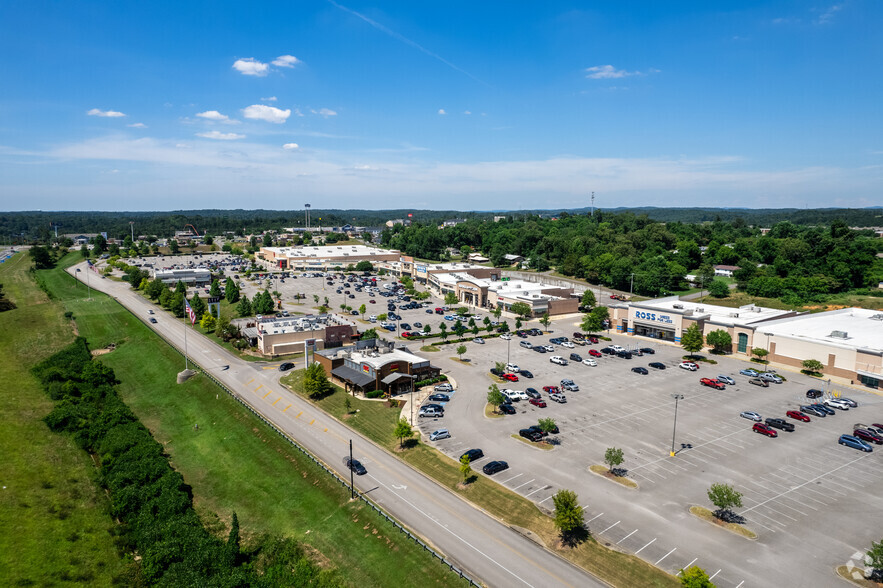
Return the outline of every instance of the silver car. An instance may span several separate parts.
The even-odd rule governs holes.
[[[722,382],[729,385],[735,385],[736,381],[732,378],[728,376],[724,375],[719,375],[718,374],[717,379]]]
[[[429,437],[430,441],[436,441],[444,439],[451,438],[451,436],[448,429],[440,429],[435,431],[431,432]]]

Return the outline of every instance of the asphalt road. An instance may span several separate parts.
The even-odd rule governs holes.
[[[348,476],[342,465],[342,457],[347,455],[350,438],[354,443],[354,456],[366,466],[368,473],[355,479],[359,492],[370,493],[371,499],[476,580],[491,586],[573,587],[604,586],[600,581],[509,528],[338,422],[279,384],[279,373],[239,359],[216,345],[209,339],[191,329],[186,334],[188,355],[204,370],[211,374],[262,415],[342,476]],[[91,287],[110,295],[179,349],[184,349],[185,327],[180,321],[172,320],[166,312],[131,290],[127,283],[90,276]],[[84,262],[67,270],[85,282],[87,270]],[[158,323],[147,323],[148,309],[154,309]]]

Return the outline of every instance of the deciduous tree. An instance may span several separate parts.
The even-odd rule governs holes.
[[[312,398],[317,398],[325,395],[332,391],[333,388],[327,377],[323,368],[319,363],[312,363],[304,370],[303,381],[303,386],[306,393]]]
[[[712,484],[707,493],[709,501],[718,508],[714,513],[714,517],[721,518],[734,507],[738,508],[742,507],[742,494],[734,489],[732,485],[721,483]]]
[[[583,509],[579,504],[577,494],[571,490],[561,489],[553,496],[553,502],[555,507],[554,522],[556,527],[564,538],[571,536],[576,532],[584,529],[584,522]]]
[[[706,337],[706,343],[712,346],[717,353],[726,352],[731,350],[732,344],[732,337],[728,332],[722,329],[710,331]]]
[[[681,339],[681,344],[684,350],[691,354],[691,355],[699,351],[703,348],[703,337],[698,325],[699,324],[693,323],[687,330],[683,332]]]
[[[465,352],[466,354],[467,349],[466,345],[461,344],[456,348],[456,352],[459,357],[460,360],[462,360],[462,356]]]
[[[609,471],[612,471],[624,462],[623,450],[615,447],[610,447],[605,451],[604,462],[608,465]]]
[[[714,588],[716,584],[713,584],[705,570],[694,565],[687,569],[686,570],[682,569],[680,575],[680,581],[683,588]]]
[[[494,412],[496,413],[500,405],[504,403],[505,399],[503,395],[496,384],[492,384],[488,389],[487,402],[494,407]]]
[[[394,436],[398,438],[400,442],[400,448],[403,448],[403,439],[412,437],[414,433],[411,425],[406,419],[402,417],[397,421],[394,431]]]

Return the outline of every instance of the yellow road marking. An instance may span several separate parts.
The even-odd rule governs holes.
[[[281,395],[277,400],[273,402],[273,406],[275,406],[279,401],[280,399],[281,401]]]
[[[329,430],[326,428],[324,428],[323,432],[327,432]]]
[[[312,419],[309,424],[312,425],[315,421],[315,419]]]
[[[303,413],[303,411],[301,411],[296,417],[296,418],[300,418],[300,417]]]
[[[254,378],[253,378],[246,383],[247,385],[253,382],[254,380]]]
[[[272,390],[270,390],[261,398],[265,398],[264,399],[271,394],[272,394]]]
[[[277,369],[273,366],[265,366],[261,368],[264,370],[272,370]]]
[[[255,393],[263,387],[263,384],[260,384],[254,391]]]
[[[292,407],[291,406],[291,404],[290,404],[282,411],[284,412],[288,410],[288,408]]]

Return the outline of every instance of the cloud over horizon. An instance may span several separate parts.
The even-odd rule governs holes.
[[[256,120],[261,120],[277,124],[281,124],[285,122],[291,114],[291,110],[287,109],[283,110],[272,106],[262,105],[257,104],[246,107],[242,111],[245,118]]]
[[[87,115],[92,116],[104,117],[113,118],[124,117],[126,116],[123,112],[115,111],[111,110],[103,111],[97,108],[93,108],[87,111]]]
[[[269,71],[269,65],[252,58],[242,58],[235,61],[232,67],[244,75],[247,75],[261,77],[266,76]]]

